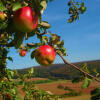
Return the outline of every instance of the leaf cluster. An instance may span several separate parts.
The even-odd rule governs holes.
[[[68,2],[69,10],[70,18],[68,19],[68,23],[72,23],[72,22],[77,20],[78,18],[79,20],[79,15],[81,14],[85,14],[83,13],[87,10],[86,9],[84,2],[80,2],[77,0],[71,0]]]

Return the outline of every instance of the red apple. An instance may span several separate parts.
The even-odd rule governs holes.
[[[54,50],[51,46],[47,45],[42,45],[44,46],[40,46],[36,51],[35,54],[35,58],[37,62],[41,65],[48,66],[54,62],[55,58],[56,55]]]
[[[9,100],[11,100],[11,96],[8,92],[6,95],[6,99]]]
[[[24,57],[25,56],[27,51],[26,50],[22,50],[19,52],[20,56]]]
[[[14,22],[15,26],[19,31],[24,32],[31,32],[37,27],[38,23],[38,17],[35,11],[30,8],[32,7],[26,6],[25,7],[18,9],[14,14]]]

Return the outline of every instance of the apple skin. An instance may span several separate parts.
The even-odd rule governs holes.
[[[0,12],[0,21],[4,21],[5,20],[5,16],[3,12]]]
[[[11,100],[12,97],[11,96],[8,92],[6,95],[7,99],[6,97],[7,100]]]
[[[19,31],[24,32],[32,32],[35,28],[36,30],[36,28],[38,24],[38,17],[35,11],[30,8],[32,7],[26,6],[25,7],[18,9],[14,14],[14,18],[13,18],[15,26]]]
[[[26,50],[22,50],[19,52],[20,56],[24,57],[25,56],[27,51]]]
[[[36,51],[35,54],[35,58],[37,62],[41,65],[48,66],[52,64],[54,62],[55,58],[56,55],[54,50],[51,46],[47,45],[42,45],[44,46],[40,46]]]
[[[0,34],[0,41],[4,40],[5,38],[5,34]]]

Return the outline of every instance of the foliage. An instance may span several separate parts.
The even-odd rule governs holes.
[[[47,31],[50,27],[50,24],[46,21],[42,20],[42,15],[44,11],[47,7],[47,4],[54,0],[0,0],[0,12],[4,13],[3,14],[3,18],[1,15],[0,22],[0,97],[5,100],[9,100],[8,99],[12,100],[16,100],[20,99],[17,88],[18,86],[14,80],[13,82],[13,77],[18,77],[21,81],[20,83],[23,88],[23,90],[25,93],[25,95],[24,100],[54,100],[52,99],[56,100],[59,98],[45,91],[36,89],[33,83],[28,83],[24,80],[33,77],[34,70],[33,68],[28,71],[28,73],[21,75],[18,74],[17,71],[13,71],[6,68],[7,62],[7,60],[12,61],[13,63],[13,61],[12,57],[9,57],[8,54],[11,48],[13,47],[20,53],[21,50],[24,50],[28,52],[32,50],[31,54],[31,58],[34,59],[34,56],[38,47],[39,47],[42,45],[48,45],[52,46],[55,51],[64,56],[66,56],[66,48],[64,48],[64,40],[61,40],[60,36],[59,36],[56,34]],[[35,12],[38,17],[38,26],[31,32],[25,32],[18,30],[18,29],[14,23],[14,16],[17,10],[26,6],[30,6]],[[86,10],[86,6],[85,8],[84,2],[80,2],[75,0],[71,0],[68,2],[70,18],[68,20],[69,24],[70,23],[78,19],[79,19],[79,15],[84,13]],[[33,37],[36,36],[39,40],[39,42],[38,43],[34,43],[32,40],[32,43],[24,43],[24,41],[30,39],[28,38]],[[90,83],[90,79],[88,77],[84,77],[85,81],[83,85],[85,85],[82,87],[88,87]],[[87,71],[86,66],[85,66],[83,70]],[[34,14],[32,11],[32,18]],[[71,93],[74,94],[74,93],[75,92]]]
[[[24,80],[30,79],[33,74],[34,70],[33,72],[33,67],[32,69],[28,71],[28,73],[21,76],[22,75],[17,74],[17,72],[15,72],[7,70],[9,73],[9,75],[8,73],[10,80],[12,76],[13,77],[14,75],[18,75],[18,76],[20,80],[20,86],[24,87],[21,89],[24,91],[25,95],[24,100],[34,100],[32,99],[36,100],[38,99],[39,100],[45,100],[43,99],[47,100],[51,100],[52,99],[57,100],[58,97],[53,95],[54,94],[50,94],[49,92],[42,91],[44,90],[39,90],[34,86],[33,82],[27,82]],[[18,92],[18,88],[17,88],[19,85],[16,81],[12,80],[9,81],[6,77],[0,82],[0,91],[1,89],[0,94],[1,92],[0,97],[3,98],[5,100],[6,100],[7,96],[7,95],[11,96],[11,100],[19,100],[17,99],[21,97],[19,96]]]
[[[84,83],[82,85],[82,89],[83,89],[87,88],[90,84],[91,83],[91,79],[90,79],[86,77],[85,76]]]
[[[100,100],[100,87],[97,88],[92,91],[91,92],[91,100]]]
[[[11,81],[15,74],[13,71],[6,69],[7,59],[10,61],[14,61],[13,60],[12,58],[7,56],[8,52],[9,52],[10,48],[15,47],[19,52],[22,48],[22,50],[30,51],[30,49],[33,49],[33,52],[31,53],[31,57],[33,60],[35,51],[39,46],[46,44],[50,45],[53,47],[57,46],[58,44],[57,50],[58,50],[65,55],[65,51],[63,45],[62,46],[61,43],[61,41],[56,39],[58,36],[51,33],[50,34],[48,39],[47,37],[49,36],[45,33],[49,33],[47,31],[47,29],[51,27],[50,26],[47,21],[42,21],[42,17],[43,12],[46,8],[47,7],[47,3],[53,1],[53,0],[18,0],[0,0],[0,12],[2,12],[4,13],[3,20],[0,19],[0,80],[0,89],[2,94],[1,97],[2,98],[5,100],[8,94],[10,95],[12,100],[14,100],[16,99],[18,94],[17,93],[17,87],[15,83],[16,82]],[[14,24],[13,19],[14,13],[20,8],[24,7],[25,6],[29,6],[33,9],[34,9],[37,14],[39,19],[39,23],[36,29],[31,32],[26,33],[18,31]],[[33,89],[35,92],[35,88],[29,86],[33,86],[30,84],[26,84],[24,81],[25,77],[26,78],[32,77],[31,76],[34,71],[34,70],[30,69],[32,70],[27,74],[23,75],[25,76],[20,76],[22,83],[21,83],[25,92],[26,92],[26,96],[27,100],[31,98],[32,94],[33,91],[31,91],[29,91],[29,87],[31,90]],[[35,34],[40,41],[40,43],[34,43],[34,45],[32,46],[23,43],[23,41],[29,39],[29,38],[34,36]],[[45,94],[45,92],[41,93],[37,90],[38,95],[43,94]],[[52,40],[51,36],[54,36],[53,40]],[[45,36],[41,35],[42,33],[43,32]],[[7,81],[5,83],[5,77]],[[55,44],[54,42],[55,40],[56,42]],[[59,48],[59,45],[61,45],[61,46]],[[57,49],[55,48],[54,48],[55,50]],[[56,43],[58,43],[59,41],[59,44]],[[20,35],[20,39],[19,37]],[[48,95],[47,93],[46,95]]]
[[[79,20],[79,15],[84,13],[86,10],[86,6],[85,8],[84,2],[79,3],[77,0],[71,0],[68,2],[69,10],[70,18],[68,19],[68,23],[72,23],[72,22],[77,20],[78,18]]]

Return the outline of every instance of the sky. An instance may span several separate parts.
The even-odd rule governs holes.
[[[44,12],[42,17],[44,21],[48,21],[50,23],[51,27],[51,29],[48,29],[53,33],[55,33],[61,36],[61,40],[64,40],[65,42],[65,44],[64,45],[67,50],[67,54],[69,55],[64,58],[70,62],[75,62],[91,60],[96,60],[100,59],[100,11],[99,13],[100,5],[100,0],[84,0],[87,7],[87,11],[82,15],[80,15],[80,19],[75,22],[71,23],[72,24],[67,23],[67,19],[69,18],[68,12],[68,8],[67,3],[68,0],[54,0],[54,1],[50,3],[47,6],[47,8]],[[27,53],[25,57],[20,57],[17,51],[13,47],[10,51],[8,56],[10,56],[13,58],[13,62],[7,61],[7,67],[11,69],[18,69],[27,68],[33,66],[38,66],[37,62],[35,60],[31,60],[30,55],[30,53]],[[56,56],[54,63],[63,63],[63,62],[60,57]],[[31,39],[27,42],[36,41],[37,41],[35,37],[34,39]]]

